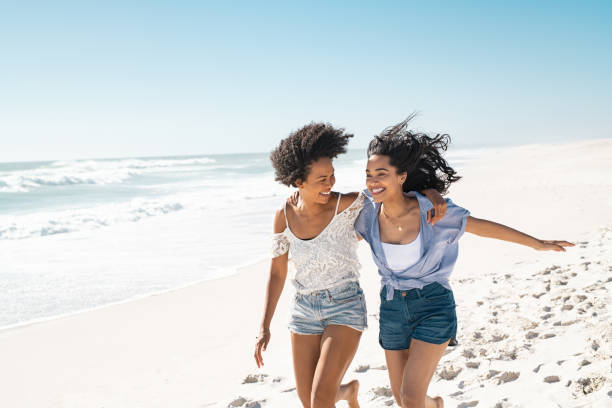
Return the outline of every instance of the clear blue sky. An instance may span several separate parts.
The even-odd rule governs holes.
[[[250,2],[150,1],[0,2],[0,161],[267,151],[273,148],[280,138],[309,121],[327,121],[356,133],[351,147],[364,147],[372,135],[415,110],[422,112],[413,125],[421,130],[449,132],[458,145],[494,145],[612,137],[612,1],[418,2],[399,1],[361,2]]]

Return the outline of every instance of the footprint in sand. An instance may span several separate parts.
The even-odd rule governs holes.
[[[553,375],[554,376],[549,376],[545,377],[543,381],[546,383],[556,383],[560,381],[560,377],[559,376]]]
[[[268,376],[267,374],[249,374],[248,376],[243,379],[242,384],[249,384],[253,383],[264,382],[265,380]]]
[[[228,405],[228,407],[242,407],[247,401],[247,399],[243,397],[238,397],[238,398],[231,401]]]
[[[456,369],[451,365],[452,366],[444,367],[438,374],[441,379],[448,380],[452,380],[456,378],[462,370],[462,368],[458,368]]]
[[[526,339],[530,339],[537,338],[539,336],[538,332],[530,331],[525,335]]]
[[[543,365],[544,364],[540,364],[534,369],[533,370],[534,373],[538,373],[540,369]]]
[[[465,357],[467,359],[471,359],[476,357],[472,349],[465,349],[464,351],[463,349],[462,356]]]
[[[580,395],[582,392],[582,395],[586,395],[591,393],[597,391],[603,387],[606,381],[605,377],[599,376],[595,376],[593,377],[589,377],[581,378],[577,380],[575,386],[574,393]]]
[[[556,334],[552,333],[546,333],[548,334],[544,334],[543,337],[544,339],[548,339],[556,336]]]
[[[384,397],[393,397],[392,391],[391,391],[390,387],[384,386],[386,387],[381,387],[373,388],[369,391],[373,393],[375,397],[373,398]]]
[[[491,337],[491,342],[499,342],[503,340],[504,340],[509,337],[507,334],[496,334]]]
[[[555,314],[549,313],[546,314],[539,317],[541,318],[539,319],[546,320],[552,317]]]
[[[369,370],[370,368],[370,366],[368,365],[359,365],[354,371],[358,373],[363,373]]]
[[[465,408],[474,407],[478,405],[479,403],[480,402],[476,400],[474,401],[466,402],[460,403],[462,404],[457,405],[457,408]]]
[[[466,362],[466,367],[469,368],[474,369],[478,369],[480,365],[480,362]]]
[[[497,382],[498,385],[514,381],[519,378],[520,374],[520,372],[513,372],[507,371],[509,372],[505,372],[500,376],[498,377]]]

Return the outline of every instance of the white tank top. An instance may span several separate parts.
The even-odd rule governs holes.
[[[273,235],[272,257],[277,257],[289,251],[293,268],[291,280],[298,293],[309,293],[315,291],[327,289],[344,284],[351,281],[358,281],[360,265],[356,252],[358,241],[354,226],[355,221],[364,205],[364,194],[360,192],[355,201],[346,209],[338,214],[338,206],[341,198],[339,194],[334,217],[318,236],[304,241],[293,234],[286,218],[286,227],[284,231]]]
[[[417,263],[421,256],[422,247],[420,230],[417,236],[412,242],[405,244],[393,244],[381,242],[387,263],[390,269],[395,272],[399,272],[403,271]]]

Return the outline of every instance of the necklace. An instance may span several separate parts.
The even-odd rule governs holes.
[[[398,229],[398,231],[402,231],[403,229],[401,225],[396,225],[392,220],[391,222],[391,218],[385,213],[384,209],[381,209],[381,211],[383,215],[394,227]]]

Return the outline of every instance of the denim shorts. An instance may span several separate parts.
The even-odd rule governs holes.
[[[291,310],[288,327],[293,332],[299,334],[322,334],[327,325],[340,325],[347,326],[362,332],[367,326],[367,314],[364,296],[358,282],[349,282],[339,286],[306,294],[296,294]]]
[[[393,300],[386,301],[386,288],[381,291],[379,344],[386,350],[400,350],[409,349],[412,338],[434,344],[441,344],[456,337],[457,327],[457,320],[453,292],[438,283],[431,283],[421,289],[399,290],[394,290]]]

